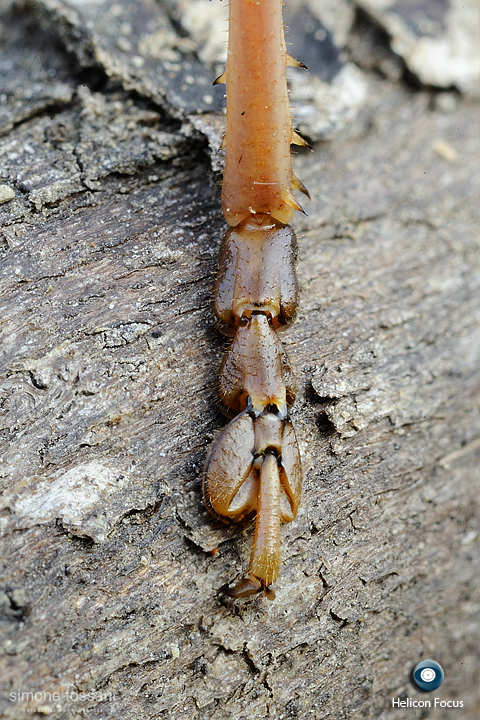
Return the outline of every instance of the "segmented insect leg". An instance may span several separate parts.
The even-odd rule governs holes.
[[[295,397],[295,379],[276,331],[294,318],[297,302],[295,267],[297,251],[295,233],[288,226],[295,209],[302,210],[291,191],[309,192],[292,172],[289,148],[291,143],[306,144],[293,130],[289,110],[285,69],[288,64],[302,65],[286,54],[281,0],[230,0],[228,59],[225,72],[214,82],[225,82],[227,87],[226,165],[222,190],[222,208],[229,228],[222,244],[215,293],[215,311],[226,334],[234,337],[220,369],[219,392],[222,409],[232,420],[221,432],[208,453],[204,472],[203,489],[206,506],[214,516],[233,521],[255,515],[255,532],[248,573],[228,592],[234,598],[247,597],[263,590],[271,599],[275,595],[269,588],[278,576],[280,564],[280,524],[293,520],[297,512],[301,490],[301,464],[297,443],[288,410]]]
[[[220,263],[215,292],[215,309],[220,320],[236,333],[222,364],[219,382],[220,399],[225,411],[235,416],[218,437],[207,458],[204,477],[204,496],[207,507],[215,515],[234,520],[256,513],[255,534],[248,575],[230,592],[235,597],[244,597],[269,587],[278,575],[280,563],[280,523],[291,521],[296,516],[301,490],[301,466],[294,431],[288,416],[288,407],[295,397],[295,381],[276,330],[295,316],[297,289],[295,274],[296,238],[292,229],[266,216],[255,216],[227,232],[220,255]]]

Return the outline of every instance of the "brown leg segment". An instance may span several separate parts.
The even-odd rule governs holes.
[[[281,491],[277,459],[274,455],[270,454],[264,458],[260,472],[260,479],[257,503],[257,514],[254,538],[250,562],[249,573],[260,580],[263,587],[268,587],[277,578],[280,565],[280,526],[281,522],[280,499]]]
[[[295,266],[297,251],[295,233],[288,226],[295,209],[301,209],[291,190],[307,191],[293,173],[289,149],[291,142],[302,144],[302,139],[292,130],[285,72],[287,63],[300,64],[287,56],[283,29],[282,0],[229,0],[229,41],[226,71],[217,80],[227,85],[226,162],[222,191],[222,206],[225,218],[230,227],[222,244],[215,293],[215,311],[225,333],[234,338],[221,366],[219,389],[222,408],[232,420],[219,435],[207,456],[203,484],[205,504],[212,514],[235,522],[256,513],[254,540],[248,574],[228,592],[234,598],[248,597],[262,591],[273,600],[274,594],[269,588],[278,576],[280,564],[280,524],[293,520],[297,512],[301,489],[301,465],[295,434],[287,411],[295,396],[295,381],[276,331],[294,318],[297,301]]]
[[[280,524],[294,520],[301,494],[301,466],[294,430],[288,418],[288,406],[293,400],[295,392],[294,381],[289,365],[275,329],[288,321],[295,312],[296,285],[293,262],[295,243],[293,232],[268,218],[258,218],[253,232],[251,222],[236,228],[232,248],[232,230],[227,242],[216,292],[216,307],[221,307],[223,321],[230,319],[234,337],[222,364],[219,383],[219,394],[225,411],[236,416],[220,434],[210,451],[206,462],[203,486],[206,506],[215,515],[235,522],[256,512],[255,533],[249,572],[229,593],[236,598],[252,595],[268,588],[278,575],[280,564]],[[276,266],[272,270],[278,279],[273,280],[260,258],[268,256],[275,245],[282,247],[289,266],[283,274],[284,281],[279,280]],[[235,269],[240,264],[249,267],[250,275],[239,279],[228,263],[229,257]],[[242,247],[241,241],[244,234],[247,239]]]

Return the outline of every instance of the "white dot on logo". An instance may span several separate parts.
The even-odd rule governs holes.
[[[425,682],[431,682],[435,679],[436,675],[435,671],[431,668],[426,668],[421,671],[420,675],[421,679]]]

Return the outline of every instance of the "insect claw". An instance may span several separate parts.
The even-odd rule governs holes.
[[[265,596],[268,600],[272,601],[276,598],[276,594],[272,587],[270,586],[268,586],[263,587],[263,592]]]
[[[239,580],[231,588],[227,585],[222,588],[223,594],[234,599],[242,599],[247,598],[263,593],[268,600],[273,601],[276,597],[275,592],[271,586],[266,586],[260,579],[249,573],[247,575]]]
[[[250,574],[248,574],[242,578],[232,587],[227,589],[225,593],[228,596],[234,599],[240,599],[250,597],[259,594],[264,589],[261,580]]]

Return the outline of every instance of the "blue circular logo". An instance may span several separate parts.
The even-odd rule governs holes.
[[[414,681],[419,688],[428,692],[435,690],[442,684],[444,677],[444,673],[442,667],[435,661],[428,659],[418,662],[413,671],[413,677]]]

